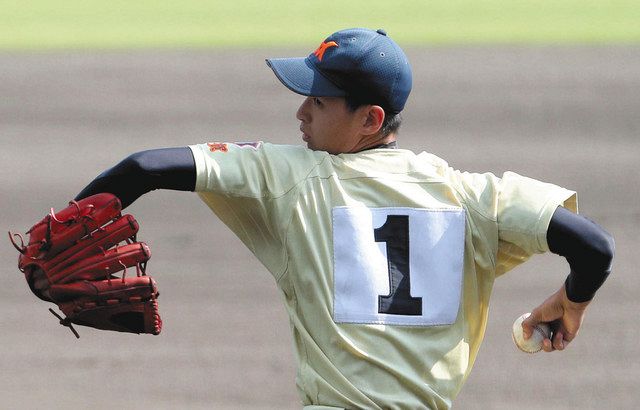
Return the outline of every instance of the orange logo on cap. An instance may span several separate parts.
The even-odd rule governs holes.
[[[313,54],[317,57],[319,61],[322,61],[325,52],[328,48],[333,47],[338,47],[338,45],[335,41],[331,41],[329,42],[324,42],[315,50]]]

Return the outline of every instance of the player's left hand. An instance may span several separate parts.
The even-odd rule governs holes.
[[[586,308],[590,302],[577,303],[569,300],[566,294],[564,283],[561,288],[532,311],[530,316],[522,323],[525,340],[532,335],[534,328],[538,323],[545,322],[549,323],[553,331],[551,339],[548,338],[543,341],[543,351],[548,352],[556,350],[564,350],[567,346],[577,335],[583,320]]]

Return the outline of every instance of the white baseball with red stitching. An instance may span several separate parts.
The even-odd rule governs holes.
[[[525,341],[523,332],[522,323],[531,313],[526,313],[515,320],[512,330],[512,334],[513,340],[517,347],[524,352],[529,353],[536,353],[542,350],[544,338],[551,338],[551,331],[550,326],[546,323],[541,323],[536,326],[533,333],[529,339]]]

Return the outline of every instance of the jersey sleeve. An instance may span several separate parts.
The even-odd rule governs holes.
[[[494,246],[485,248],[494,264],[496,276],[503,274],[529,259],[534,254],[549,251],[546,235],[550,221],[557,207],[562,205],[573,212],[577,212],[577,193],[558,186],[522,176],[512,172],[505,172],[501,178],[491,174],[462,173],[455,171],[458,190],[462,193],[466,206],[472,209],[471,215],[478,215],[482,223],[470,222],[474,237],[490,238],[495,236]],[[479,233],[474,230],[485,230]]]
[[[291,208],[298,183],[305,178],[317,162],[311,151],[302,147],[256,143],[208,143],[190,146],[195,158],[197,176],[195,190],[201,198],[223,222],[227,225],[267,268],[276,277],[280,275],[286,264],[284,240],[291,215]]]
[[[496,271],[498,275],[505,273],[526,260],[533,254],[547,252],[549,248],[546,237],[548,228],[553,214],[559,205],[577,213],[577,193],[555,185],[524,177],[512,172],[506,172],[499,183],[497,216],[499,240]]]

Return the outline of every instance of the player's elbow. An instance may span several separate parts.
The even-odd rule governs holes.
[[[120,188],[128,193],[135,193],[139,196],[151,190],[153,171],[150,165],[152,163],[149,159],[148,151],[140,151],[130,155],[120,162],[113,171],[118,177]]]
[[[591,257],[589,258],[593,268],[599,269],[603,271],[609,271],[611,268],[615,253],[615,241],[612,235],[603,230],[600,230],[599,234],[591,238],[588,251]]]
[[[119,166],[124,173],[132,177],[135,176],[140,177],[146,175],[149,171],[149,162],[147,158],[149,151],[140,151],[130,155],[121,162]]]

